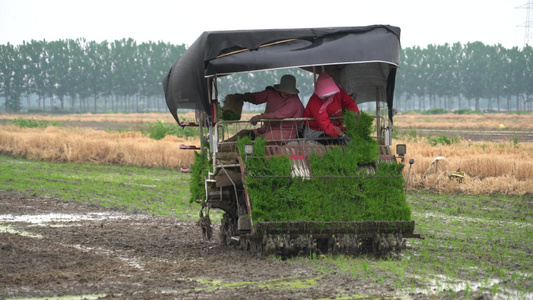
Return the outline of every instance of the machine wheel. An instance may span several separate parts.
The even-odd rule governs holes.
[[[227,212],[223,215],[221,222],[220,233],[220,240],[221,244],[228,246],[236,246],[240,243],[232,239],[232,237],[237,235],[237,219]]]
[[[204,239],[209,240],[212,238],[212,232],[213,230],[211,225],[211,221],[209,217],[209,213],[208,213],[204,216],[203,212],[203,208],[200,212],[199,217],[198,225],[200,226],[202,230],[202,234],[204,238]]]

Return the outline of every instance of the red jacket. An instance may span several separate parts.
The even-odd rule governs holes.
[[[305,110],[304,115],[305,118],[314,118],[314,121],[307,121],[310,128],[311,129],[319,131],[324,131],[328,136],[337,137],[341,129],[345,129],[341,125],[343,120],[330,120],[329,117],[342,117],[342,109],[349,109],[359,114],[359,108],[353,99],[340,88],[340,92],[334,95],[333,101],[332,101],[321,114],[319,111],[323,104],[323,101],[315,94],[313,94],[308,103]]]
[[[252,93],[254,96],[253,104],[259,104],[266,103],[265,112],[261,114],[263,119],[303,118],[304,108],[297,94],[285,99],[281,96],[279,92],[271,90],[264,90],[264,91]],[[289,139],[296,138],[298,133],[298,127],[299,123],[286,121],[287,122],[265,122],[262,127],[260,127],[254,130],[255,134],[268,140],[277,139]]]

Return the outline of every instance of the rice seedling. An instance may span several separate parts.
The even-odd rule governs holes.
[[[512,140],[512,144],[514,148],[518,148],[519,146],[519,142],[518,137],[516,133],[514,133],[511,142]]]
[[[247,176],[246,187],[253,205],[252,216],[255,222],[266,221],[357,221],[369,220],[410,221],[411,212],[405,200],[404,181],[402,174],[403,163],[378,162],[378,142],[370,136],[373,118],[363,112],[356,120],[355,113],[345,113],[344,122],[352,123],[347,133],[352,140],[345,148],[333,148],[326,152],[323,157],[313,153],[310,159],[310,170],[314,175],[310,178],[291,177],[291,160],[285,156],[265,158],[266,139],[257,138],[254,142],[254,154],[248,158],[242,157],[246,160]],[[366,170],[357,167],[369,163],[376,166],[375,175],[369,175]],[[243,154],[244,144],[251,144],[251,139],[246,137],[239,140],[237,144]],[[196,185],[203,185],[202,181]]]
[[[196,207],[191,207],[188,200],[190,196],[187,190],[190,174],[182,173],[175,170],[159,168],[146,168],[91,164],[85,163],[54,163],[29,160],[0,155],[0,175],[1,189],[43,196],[60,198],[65,200],[96,204],[108,207],[116,207],[136,211],[143,211],[161,215],[170,215],[185,219],[196,219],[196,213],[192,214],[188,212],[196,211]]]
[[[415,128],[414,127],[410,127],[409,130],[408,135],[408,139],[409,141],[413,141],[417,139],[418,135],[418,134]]]
[[[148,125],[148,129],[145,134],[151,138],[156,140],[160,140],[165,137],[170,135],[183,138],[191,138],[195,137],[196,138],[199,134],[199,129],[195,127],[190,127],[180,128],[175,122],[167,123],[162,120],[157,120],[157,122]]]
[[[431,136],[427,137],[428,142],[433,146],[442,145],[450,145],[456,143],[458,143],[461,139],[461,138],[457,136],[450,138],[446,137],[448,136],[441,135],[439,136]]]
[[[530,206],[533,200],[532,196],[482,196],[442,195],[420,193],[407,195],[413,210],[413,218],[417,223],[416,231],[422,233],[424,240],[409,240],[408,248],[398,257],[381,258],[363,257],[343,257],[327,260],[328,264],[337,266],[337,271],[349,274],[361,280],[398,287],[407,292],[419,292],[446,298],[457,298],[478,296],[486,291],[491,291],[493,295],[504,298],[522,299],[533,295],[533,266],[531,262],[530,246],[533,242],[533,215],[530,208],[525,214],[521,208],[526,202]],[[441,209],[442,207],[463,205],[459,211]],[[496,209],[483,209],[487,207],[496,207]],[[315,263],[320,265],[320,260]]]
[[[60,122],[56,121],[41,120],[31,119],[16,118],[12,120],[12,124],[13,124],[20,127],[29,128],[45,128],[51,126],[60,126]]]

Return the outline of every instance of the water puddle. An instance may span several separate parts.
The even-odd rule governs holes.
[[[495,221],[501,225],[512,225],[518,228],[525,227],[533,227],[533,223],[523,222],[517,222],[502,220],[497,220],[478,218],[473,217],[455,216],[447,214],[439,213],[426,212],[422,213],[417,213],[413,212],[413,216],[428,217],[438,219],[446,222],[449,220],[463,221],[474,224],[478,223],[483,224],[490,224],[490,226],[495,226]]]
[[[9,225],[3,225],[1,222],[0,225],[0,232],[13,234],[17,234],[22,236],[40,239],[42,238],[42,236],[37,234],[30,233],[22,230],[16,229]]]
[[[71,214],[51,213],[47,214],[25,215],[18,215],[8,214],[0,215],[0,222],[23,222],[30,223],[36,225],[41,225],[45,223],[62,222],[73,222],[85,220],[89,220],[94,221],[110,219],[128,219],[132,217],[123,214],[99,213],[95,212],[82,215],[80,214]]]
[[[275,290],[281,290],[304,289],[316,287],[319,277],[314,278],[296,277],[292,278],[282,278],[252,282],[254,281],[240,282],[226,282],[222,280],[202,279],[204,278],[196,279],[191,278],[187,279],[183,278],[183,280],[187,280],[196,281],[205,286],[197,288],[182,290],[164,290],[157,293],[167,296],[177,296],[197,292],[209,293],[221,289],[257,288]],[[317,300],[334,299],[340,300],[345,299],[394,299],[406,300],[411,298],[406,295],[398,294],[367,294],[347,295],[339,294],[335,296]],[[17,300],[41,300],[45,299],[56,300],[67,300],[96,299],[107,296],[106,294],[95,294],[91,295],[75,295],[56,297],[17,298]],[[113,294],[119,298],[122,294]],[[15,300],[9,298],[5,300]]]
[[[11,215],[13,214],[0,215],[0,232],[15,234],[27,237],[41,239],[43,236],[15,228],[7,223],[28,223],[34,226],[65,227],[74,225],[69,223],[88,220],[89,221],[100,221],[114,219],[130,219],[133,217],[118,213],[96,213],[80,214],[62,214],[56,213],[32,215]],[[107,255],[112,255],[129,265],[138,269],[142,270],[144,269],[140,262],[132,259],[127,256],[121,255],[115,251],[99,248],[86,247],[78,244],[74,245],[62,244],[63,246],[70,247],[86,252],[97,253],[101,253]],[[72,299],[86,299],[86,295],[82,296],[72,296]],[[66,298],[56,298],[59,299],[71,299],[70,296]],[[100,296],[96,295],[96,299]]]
[[[221,288],[226,289],[233,289],[249,287],[259,288],[278,289],[284,290],[287,289],[311,288],[317,285],[316,280],[320,278],[281,278],[261,281],[259,282],[225,282],[221,280],[198,279],[197,281],[205,285],[208,285],[208,289],[217,289]]]
[[[416,288],[414,292],[429,295],[427,296],[438,295],[446,291],[458,292],[461,291],[468,291],[472,293],[487,290],[487,293],[492,293],[499,297],[502,297],[506,299],[533,299],[533,293],[526,293],[515,290],[511,290],[498,288],[498,285],[502,282],[498,279],[492,279],[488,278],[481,281],[457,280],[451,279],[443,275],[437,275],[432,279],[415,276],[413,277],[427,283],[426,288]]]
[[[99,299],[103,297],[107,296],[107,294],[94,294],[92,295],[78,295],[51,297],[47,297],[27,298],[6,298],[6,300],[83,300],[88,300]],[[116,296],[120,296],[120,294],[115,294]]]

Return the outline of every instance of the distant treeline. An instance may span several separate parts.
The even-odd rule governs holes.
[[[500,45],[489,46],[479,42],[459,44],[430,45],[426,48],[415,47],[403,49],[401,59],[401,66],[397,74],[396,93],[396,102],[406,108],[421,110],[425,110],[433,108],[442,108],[448,110],[465,108],[479,110],[483,109],[492,110],[532,110],[533,80],[533,49],[530,45],[521,49],[517,47],[507,49]],[[482,107],[480,103],[481,98],[486,106]]]
[[[19,112],[24,101],[28,110],[45,111],[92,111],[143,111],[163,108],[161,82],[172,65],[185,51],[185,45],[176,45],[160,42],[152,42],[137,44],[133,39],[124,39],[111,42],[106,41],[99,43],[82,39],[74,40],[44,41],[33,41],[16,46],[8,44],[0,46],[0,96],[5,98],[5,110],[9,112]],[[36,98],[36,106],[32,106],[29,99]]]
[[[32,41],[17,45],[0,45],[0,111],[15,112],[25,111],[80,112],[157,111],[166,110],[162,87],[162,81],[172,65],[186,51],[186,46],[159,42],[138,43],[132,39],[98,42],[83,39],[50,41]],[[400,110],[424,110],[438,108],[446,109],[531,110],[533,89],[533,51],[531,47],[505,49],[500,45],[489,46],[479,42],[464,44],[429,45],[425,48],[415,47],[402,49],[401,64],[397,74],[396,91],[396,108]],[[313,93],[313,84],[309,73],[302,70],[291,69],[230,76],[222,79],[218,89],[220,94],[260,90],[277,82],[283,73],[289,72],[297,76],[303,102]]]

